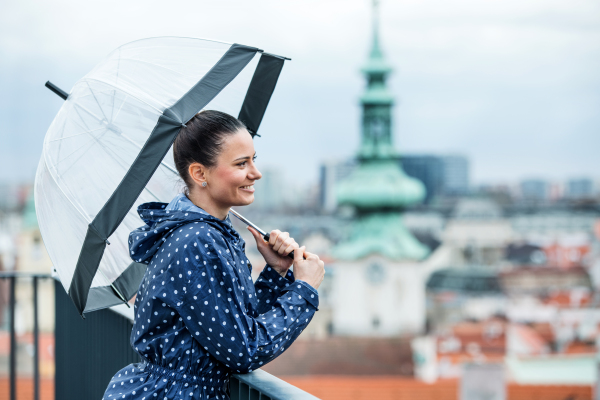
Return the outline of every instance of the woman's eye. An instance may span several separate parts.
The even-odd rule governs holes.
[[[242,167],[246,166],[247,162],[248,161],[244,161],[237,164],[237,165],[241,167]],[[255,161],[257,158],[257,156],[253,156],[252,161]]]

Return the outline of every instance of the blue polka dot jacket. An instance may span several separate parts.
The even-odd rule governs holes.
[[[304,281],[295,281],[291,271],[284,278],[267,265],[254,284],[251,278],[251,265],[245,254],[245,243],[232,226],[228,216],[224,221],[214,217],[197,207],[184,194],[176,196],[171,203],[145,203],[137,210],[146,225],[130,233],[129,243],[132,260],[149,264],[135,299],[135,320],[131,336],[131,345],[140,354],[142,362],[130,365],[117,372],[110,382],[103,399],[162,399],[229,399],[228,390],[230,373],[245,373],[261,367],[281,354],[299,335],[311,320],[318,307],[318,293]]]

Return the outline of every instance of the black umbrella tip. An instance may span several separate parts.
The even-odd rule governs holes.
[[[49,81],[48,80],[45,84],[45,86],[64,100],[67,100],[68,96],[68,93],[67,93]]]

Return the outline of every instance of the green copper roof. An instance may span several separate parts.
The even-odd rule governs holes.
[[[391,72],[392,68],[383,57],[382,55],[375,57],[371,56],[361,70],[364,73],[368,75],[383,74],[387,74]]]
[[[350,176],[338,184],[336,188],[338,203],[342,205],[351,205],[361,209],[400,208],[421,202],[425,196],[425,187],[420,181],[406,175],[400,168],[395,159],[390,159],[366,162],[362,162],[353,172]]]
[[[23,227],[26,229],[38,229],[38,222],[36,213],[35,209],[35,205],[33,189],[28,196],[26,202],[25,206],[23,210]]]
[[[368,87],[364,94],[361,96],[360,100],[362,104],[369,104],[374,105],[376,104],[391,105],[395,102],[392,94],[387,87],[383,86],[377,86],[373,85]]]
[[[429,254],[429,249],[418,241],[405,227],[400,213],[375,213],[358,219],[354,224],[350,238],[335,246],[332,251],[332,255],[339,260],[357,260],[373,254],[378,254],[392,260],[421,260]]]
[[[386,85],[386,75],[392,70],[384,59],[379,43],[377,11],[377,0],[374,1],[373,43],[368,62],[362,70],[367,76],[367,88],[361,99],[363,110],[361,143],[358,154],[360,163],[351,174],[337,185],[336,192],[339,205],[352,206],[358,210],[360,216],[353,225],[350,237],[334,247],[332,254],[335,258],[342,260],[356,260],[372,254],[379,254],[393,260],[420,260],[428,255],[429,249],[418,241],[403,225],[400,211],[405,207],[421,202],[425,196],[425,187],[421,182],[406,175],[400,166],[393,145],[392,112],[393,97]]]

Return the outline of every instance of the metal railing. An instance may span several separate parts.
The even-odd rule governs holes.
[[[99,310],[86,314],[86,318],[82,319],[73,303],[60,282],[56,281],[55,288],[55,400],[100,400],[114,374],[123,367],[130,364],[139,362],[140,358],[130,345],[130,336],[133,324],[130,320],[108,309]]]
[[[9,282],[9,302],[8,300],[10,349],[9,358],[9,400],[16,400],[17,392],[17,355],[16,322],[15,310],[16,302],[16,288],[17,280],[30,280],[32,285],[33,295],[33,370],[34,400],[39,400],[40,394],[40,389],[39,384],[40,380],[39,365],[39,331],[38,286],[40,280],[46,279],[50,279],[51,275],[45,274],[18,272],[0,272],[0,280]]]
[[[108,384],[114,373],[126,365],[140,361],[139,355],[130,347],[129,339],[133,325],[132,313],[123,313],[116,310],[105,309],[86,314],[86,320],[82,319],[60,282],[54,280],[55,320],[55,399],[65,400],[101,399]],[[15,322],[16,284],[18,279],[31,280],[33,292],[33,330],[34,400],[39,400],[40,390],[39,357],[38,286],[39,280],[52,278],[47,274],[36,274],[17,272],[0,272],[0,280],[10,280],[9,295],[10,356],[9,360],[10,400],[16,400],[17,354]],[[247,374],[235,374],[231,376],[230,383],[231,400],[318,400],[317,398],[261,370],[257,370]]]
[[[231,400],[318,400],[318,398],[260,369],[247,374],[232,374],[230,381],[230,386]]]

